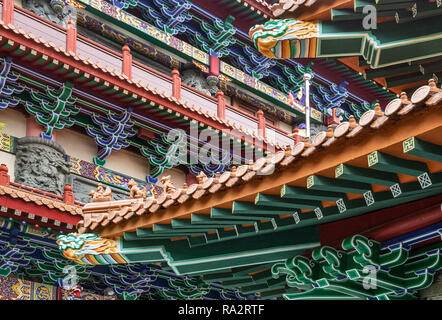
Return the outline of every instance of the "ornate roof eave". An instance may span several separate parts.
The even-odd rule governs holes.
[[[201,123],[205,126],[220,130],[228,130],[233,140],[239,138],[250,144],[254,144],[254,137],[239,128],[235,127],[227,121],[205,112],[195,112],[195,107],[179,101],[175,98],[157,90],[133,81],[122,75],[102,66],[98,62],[94,63],[70,51],[68,52],[62,47],[57,48],[51,41],[46,41],[40,37],[36,39],[32,33],[26,33],[20,28],[15,28],[12,24],[6,25],[0,19],[0,28],[2,32],[0,40],[0,52],[13,56],[26,66],[37,67],[47,74],[56,73],[58,77],[62,77],[76,84],[92,83],[87,87],[92,88],[99,85],[116,94],[124,93],[130,100],[136,101],[144,99],[165,108]],[[267,150],[267,145],[279,147],[266,139],[262,139],[262,148]]]
[[[1,216],[7,217],[32,223],[41,226],[50,227],[57,230],[62,230],[66,232],[72,232],[78,222],[83,219],[82,210],[79,204],[71,204],[51,196],[46,195],[47,193],[37,190],[28,190],[32,189],[25,186],[13,183],[5,185],[0,185],[0,205],[2,208]]]
[[[437,193],[438,170],[431,161],[438,159],[431,152],[439,152],[441,141],[437,140],[440,131],[441,115],[438,111],[442,103],[442,90],[435,87],[433,82],[432,86],[424,86],[417,90],[409,102],[405,95],[388,103],[384,114],[378,105],[375,110],[369,110],[362,116],[359,124],[353,119],[349,122],[342,123],[335,129],[329,128],[328,132],[321,132],[309,142],[300,142],[290,150],[282,151],[247,165],[240,166],[233,172],[227,172],[216,178],[204,179],[186,189],[181,189],[171,194],[165,194],[154,201],[137,208],[136,212],[127,211],[121,216],[113,216],[111,220],[100,217],[99,221],[91,221],[94,228],[85,227],[84,222],[79,224],[80,230],[98,232],[101,236],[108,237],[122,236],[143,228],[151,228],[161,224],[171,224],[175,218],[188,218],[195,212],[206,214],[227,206],[232,208],[220,210],[234,212],[260,212],[259,206],[275,206],[281,199],[275,195],[276,189],[280,189],[281,197],[287,197],[287,192],[312,192],[317,186],[319,194],[325,190],[341,193],[363,193],[367,206],[359,214],[395,205],[407,200],[414,200]],[[381,193],[375,192],[369,195],[361,191],[370,189],[369,184],[391,185],[391,193],[382,195],[379,202],[370,211],[370,206]],[[410,153],[420,158],[415,164],[421,169],[412,171],[387,163],[405,158],[410,159]],[[340,210],[338,201],[331,207],[325,207],[315,213],[320,216],[318,220],[329,222],[342,217],[332,214],[328,217],[326,211]],[[375,181],[368,177],[376,172],[371,170],[377,167],[379,162],[386,162],[379,166],[380,170],[387,170],[396,174],[388,173],[388,182],[379,180]],[[394,192],[393,184],[398,182],[396,175],[405,173],[409,178],[401,178],[399,185],[412,193],[396,198],[403,191]],[[426,174],[434,175],[432,187],[422,191]],[[317,203],[309,201],[297,204],[311,212]],[[433,150],[428,154],[412,151],[424,145]],[[339,187],[338,177],[352,181],[353,186],[348,185]],[[433,173],[425,173],[427,165],[433,167]],[[359,180],[355,178],[353,170],[364,177]],[[291,189],[292,185],[301,186],[302,191]],[[281,215],[288,212],[281,205]],[[433,141],[428,146],[423,138]],[[421,176],[418,184],[416,179],[417,175]],[[347,139],[353,140],[349,146]],[[353,168],[355,164],[362,169]],[[353,174],[345,173],[349,169]]]
[[[439,20],[432,20],[431,24],[424,20],[414,21],[413,33],[404,38],[402,32],[404,26],[393,22],[385,22],[375,30],[367,30],[357,21],[304,21],[293,19],[285,19],[283,20],[273,20],[261,25],[256,25],[250,29],[249,34],[256,47],[261,53],[269,58],[277,59],[300,58],[340,58],[356,56],[362,56],[371,68],[379,68],[394,65],[399,63],[440,56],[440,50],[437,49],[442,37],[436,24]],[[420,45],[417,51],[413,45]],[[425,42],[425,47],[421,46]]]

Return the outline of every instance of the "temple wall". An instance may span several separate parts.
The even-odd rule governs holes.
[[[146,177],[149,173],[149,163],[147,159],[141,155],[130,152],[126,150],[120,150],[112,153],[106,160],[105,168],[116,171],[135,178],[145,181]]]
[[[20,138],[26,136],[26,119],[22,113],[18,111],[14,110],[10,108],[5,109],[7,110],[0,111],[0,122],[5,124],[1,132]]]
[[[282,130],[286,132],[291,133],[292,131],[292,126],[281,121],[277,121],[276,126],[277,127]]]
[[[149,164],[147,159],[141,155],[125,150],[120,150],[118,151],[114,151],[106,159],[106,163],[105,168],[139,179],[145,181],[146,177],[149,173]],[[73,156],[84,161],[92,162],[97,153],[97,146],[95,143],[93,138],[70,129],[64,129],[56,132],[56,142],[62,146],[68,155]]]
[[[69,155],[89,162],[93,162],[93,157],[96,156],[97,150],[97,145],[95,144],[94,139],[84,134],[68,129],[61,130],[56,130],[56,137],[55,141],[63,147],[67,155]]]

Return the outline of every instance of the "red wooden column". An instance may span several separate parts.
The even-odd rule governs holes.
[[[13,24],[13,20],[14,4],[14,0],[3,0],[2,17],[2,19],[5,25],[12,24]]]
[[[258,120],[258,133],[261,137],[265,138],[265,129],[266,125],[265,120],[264,113],[262,110],[258,110],[257,114]]]
[[[66,45],[66,51],[69,52],[76,53],[76,52],[77,32],[75,24],[73,20],[71,19],[69,19],[67,23]]]
[[[125,45],[124,45],[122,49],[123,58],[122,67],[122,74],[126,76],[130,79],[131,79],[132,63],[132,55],[131,55],[129,46]]]
[[[179,71],[177,69],[173,69],[172,72],[172,81],[173,79],[172,88],[172,96],[179,100],[181,99],[181,80]]]
[[[212,55],[210,55],[210,64],[209,71],[210,75],[217,76],[219,76],[220,72],[220,62],[219,58],[216,57]]]
[[[217,114],[218,118],[225,120],[225,103],[224,94],[222,91],[218,91],[216,94],[217,98]]]
[[[0,185],[3,186],[9,186],[10,181],[10,177],[8,173],[8,169],[6,165],[5,164],[1,164],[0,167]]]

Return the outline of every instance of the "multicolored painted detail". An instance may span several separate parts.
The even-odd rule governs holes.
[[[183,26],[183,23],[191,20],[192,18],[188,13],[192,6],[192,3],[186,0],[153,0],[153,5],[149,6],[143,3],[139,5],[139,9],[142,10],[143,18],[155,24],[159,28],[168,34],[172,35],[176,35],[180,33],[184,33],[187,29],[185,23]]]
[[[226,171],[231,169],[232,159],[232,155],[228,153],[224,153],[221,155],[221,159],[211,157],[208,164],[201,163],[201,162],[196,165],[189,165],[189,171],[195,175],[198,176],[202,170],[205,174],[209,177],[215,178],[217,174],[221,174]]]
[[[156,140],[148,141],[148,145],[140,148],[141,154],[148,158],[150,165],[151,163],[150,177],[155,178],[161,175],[165,170],[170,169],[179,165],[182,164],[180,160],[182,155],[180,154],[180,150],[186,150],[186,137],[184,131],[180,130],[162,134],[160,141]]]
[[[282,263],[275,264],[272,268],[272,274],[275,279],[286,274],[286,281],[289,287],[298,288],[303,292],[286,294],[283,297],[290,300],[309,299],[375,299],[379,300],[394,299],[412,299],[414,291],[426,288],[432,284],[434,273],[442,268],[441,251],[442,245],[440,241],[437,246],[432,245],[426,250],[419,249],[417,254],[410,250],[410,246],[400,243],[388,247],[388,252],[383,251],[380,243],[366,238],[360,235],[356,235],[343,240],[342,249],[346,251],[338,250],[328,246],[324,246],[313,250],[310,259],[303,256],[297,256]]]
[[[259,80],[266,77],[270,75],[269,69],[276,65],[276,61],[268,58],[264,56],[252,47],[244,44],[239,51],[236,47],[229,47],[229,58],[234,60],[238,68],[242,69],[253,77]]]
[[[16,73],[11,71],[12,58],[8,56],[8,57],[0,59],[1,64],[2,62],[2,67],[0,71],[0,111],[5,109],[9,107],[15,107],[20,101],[16,99],[11,95],[20,93],[24,91],[24,86],[16,82],[19,77]]]
[[[318,22],[305,22],[294,19],[286,19],[282,20],[271,20],[262,25],[258,25],[251,28],[249,32],[250,37],[254,43],[256,48],[264,55],[269,58],[278,58],[282,59],[293,58],[313,58],[317,56],[317,39],[319,36],[319,26]]]
[[[290,100],[288,95],[256,79],[236,68],[232,66],[221,61],[220,64],[220,72],[232,78],[237,81],[242,83],[249,87],[265,94],[287,105],[290,105]],[[311,117],[317,121],[322,122],[322,117],[321,112],[311,107]],[[304,108],[300,105],[295,105],[290,106],[299,113],[304,115],[305,111]],[[276,110],[273,106],[272,109],[276,112]]]
[[[101,0],[79,0],[80,2],[130,26],[156,40],[166,45],[191,58],[208,65],[209,63],[209,55],[187,43],[176,38],[128,13],[113,5]]]
[[[58,14],[60,14],[63,10],[65,8],[66,4],[63,0],[51,0],[49,1],[50,5],[54,11]]]
[[[322,58],[331,57],[362,56],[372,68],[378,68],[416,60],[439,56],[442,37],[439,31],[442,25],[441,21],[437,19],[431,21],[431,28],[428,28],[428,21],[423,19],[413,24],[412,32],[407,37],[403,36],[404,25],[385,21],[384,27],[366,31],[361,24],[343,21],[319,21],[305,22],[294,19],[285,19],[283,20],[271,20],[262,25],[256,25],[250,29],[249,35],[258,50],[267,57],[275,59],[302,58]],[[416,45],[421,49],[416,51]]]
[[[70,234],[58,236],[56,242],[63,255],[67,258],[81,264],[109,264],[128,263],[119,253],[119,246],[117,241],[109,239],[102,239],[96,234]]]
[[[312,70],[313,62],[311,62],[305,65],[297,64],[292,68],[285,66],[282,67],[282,70],[284,77],[273,77],[274,81],[276,82],[277,86],[282,88],[284,92],[289,92],[293,95],[296,96],[303,87],[305,87],[305,82],[303,78],[304,74],[308,73],[312,76],[312,80],[316,76]],[[317,83],[312,82],[313,87]]]
[[[57,287],[55,286],[24,280],[19,279],[12,277],[0,277],[0,300],[57,300]]]
[[[162,194],[162,188],[158,186],[135,179],[97,165],[71,156],[69,158],[71,165],[70,172],[81,176],[90,179],[110,185],[129,190],[128,183],[130,179],[134,179],[137,183],[139,189],[146,193],[147,198],[156,194]]]
[[[224,21],[217,19],[213,21],[213,26],[203,20],[200,22],[200,26],[204,34],[198,32],[190,37],[206,52],[216,57],[220,58],[229,54],[228,47],[236,43],[236,39],[233,37],[236,32],[236,28],[233,27],[232,22],[236,19],[232,16],[228,16]]]
[[[219,86],[222,91],[227,95],[232,96],[241,100],[250,105],[262,110],[266,113],[276,116],[280,120],[293,125],[299,123],[299,118],[293,116],[283,110],[275,108],[274,106],[263,102],[260,100],[255,98],[233,86],[223,81],[221,81]]]
[[[168,282],[171,287],[176,289],[176,291],[160,291],[159,293],[166,299],[172,298],[185,299],[200,299],[210,291],[209,285],[200,279],[191,279],[186,277],[183,279],[170,279]]]
[[[138,1],[136,0],[121,0],[123,1],[115,0],[111,0],[110,3],[111,1],[113,5],[121,9],[127,9],[132,7],[136,7],[138,5]]]
[[[157,49],[142,42],[135,39],[131,38],[115,29],[100,21],[99,21],[83,12],[77,12],[77,23],[102,35],[122,45],[128,45],[131,49],[147,56],[167,67],[173,69],[175,68],[180,69],[180,62],[176,59],[168,55],[163,53]]]
[[[169,47],[173,48],[190,58],[202,63],[207,66],[209,65],[209,54],[206,53],[176,38],[137,18],[104,1],[98,0],[94,1],[90,0],[79,0],[83,3],[111,17],[129,25],[145,33]],[[236,68],[222,61],[220,63],[220,72],[229,77],[234,79],[289,106],[289,97],[285,94],[258,80]],[[101,33],[105,33],[110,37],[121,43],[125,40],[130,40],[128,45],[132,44],[135,50],[140,50],[151,56],[157,53],[145,45],[132,40],[108,27],[102,28],[103,25],[99,27]],[[321,121],[321,113],[312,108],[311,117],[317,121]],[[88,25],[96,23],[86,16],[84,19],[80,18],[79,22]]]
[[[345,87],[349,84],[346,80],[338,85],[334,83],[331,84],[328,89],[323,86],[319,85],[312,87],[312,93],[311,97],[315,106],[317,106],[322,113],[327,113],[327,109],[338,108],[344,103],[345,103],[349,95],[347,90]]]
[[[47,87],[46,94],[40,92],[32,89],[30,92],[30,96],[33,102],[26,100],[21,100],[25,107],[26,111],[34,116],[37,122],[45,128],[45,131],[41,133],[41,137],[47,139],[52,140],[52,133],[54,129],[60,130],[74,125],[75,121],[72,117],[80,112],[80,108],[75,105],[76,98],[72,97],[72,90],[75,86],[71,83],[67,82],[58,90]]]
[[[5,133],[0,133],[0,150],[3,151],[11,153],[14,153],[15,139],[14,137],[9,135]]]
[[[129,146],[129,144],[126,139],[137,134],[137,130],[133,128],[134,122],[130,120],[131,118],[131,110],[124,110],[120,115],[113,114],[110,110],[105,117],[94,113],[90,116],[92,120],[97,127],[87,126],[86,131],[89,135],[93,137],[98,146],[98,150],[97,157],[94,157],[94,163],[98,165],[103,166],[106,162],[105,158],[109,156],[112,151],[116,151]]]
[[[186,290],[190,288],[185,284],[178,281],[172,283],[179,285],[173,289],[169,283],[172,279],[180,280],[185,279],[192,284],[193,280],[189,278],[184,278],[162,270],[159,266],[143,264],[93,265],[75,263],[62,255],[56,243],[56,239],[59,234],[43,227],[36,229],[27,224],[9,219],[0,219],[0,235],[2,251],[0,259],[0,263],[6,265],[14,271],[14,277],[21,280],[33,278],[46,285],[57,287],[61,287],[65,284],[72,285],[73,278],[67,278],[74,267],[79,287],[84,287],[79,296],[74,296],[74,300],[93,299],[91,300],[113,299],[117,297],[129,296],[136,298],[153,296],[158,297],[157,292],[165,290],[174,292],[180,290]],[[246,297],[239,294],[233,289],[227,289],[210,285],[208,294],[201,298],[222,299],[243,299]],[[16,297],[12,291],[8,289],[4,290],[0,281],[0,296],[4,298],[11,294]],[[109,288],[116,294],[111,297],[103,296]],[[7,277],[0,277],[4,281]]]
[[[71,0],[63,0],[65,4],[65,5],[77,8],[84,9],[85,7],[85,6],[78,2],[79,1]]]
[[[377,100],[370,103],[362,103],[356,104],[352,102],[347,102],[348,107],[351,112],[358,121],[364,113],[369,110],[373,110],[374,109],[374,105],[379,101]],[[342,109],[338,108],[339,113],[336,115],[338,116],[342,115],[343,119],[344,120],[348,120],[350,115],[349,113],[345,112],[341,113]]]

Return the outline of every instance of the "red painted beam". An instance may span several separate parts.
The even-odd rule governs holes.
[[[398,206],[377,211],[372,213],[320,225],[319,229],[321,246],[326,245],[334,247],[340,247],[342,240],[355,234],[361,234],[377,241],[384,241],[425,227],[442,221],[441,202],[442,204],[442,195],[428,198]]]
[[[13,199],[9,197],[5,196],[0,196],[0,205],[14,210],[18,210],[25,213],[30,213],[42,217],[46,217],[46,218],[59,221],[63,223],[70,224],[75,226],[82,218],[81,216],[75,216],[61,211],[57,209],[52,209],[45,206],[40,206],[34,203],[29,203],[23,200],[19,199]]]

